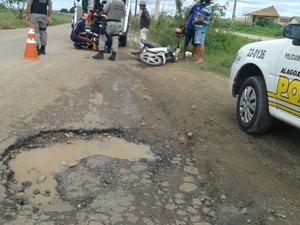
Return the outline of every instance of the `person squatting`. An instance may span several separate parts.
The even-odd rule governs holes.
[[[70,39],[74,42],[74,47],[77,49],[96,49],[99,42],[99,37],[100,35],[104,35],[106,36],[105,51],[109,53],[111,52],[112,41],[112,37],[107,35],[105,29],[106,31],[106,17],[103,13],[103,8],[101,5],[95,13],[91,10],[90,10],[89,14],[85,13],[84,14],[76,24],[74,25],[70,35]],[[87,27],[88,25],[89,29],[87,31]]]
[[[103,7],[99,7],[99,8],[91,17],[91,11],[89,15],[85,13],[81,18],[74,26],[70,35],[70,39],[74,42],[74,47],[77,49],[93,49],[97,48],[98,43],[99,35],[102,34],[106,35],[105,32],[106,23],[105,16],[103,13]],[[109,36],[107,36],[106,47],[106,51],[110,53],[111,49],[112,42],[112,38]],[[89,23],[90,29],[88,30],[86,29],[87,23]]]

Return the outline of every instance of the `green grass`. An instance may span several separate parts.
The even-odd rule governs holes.
[[[266,26],[260,26],[255,24],[251,24],[239,21],[232,23],[229,21],[224,20],[220,20],[217,25],[220,29],[228,31],[237,32],[255,35],[270,37],[277,38],[282,38],[283,36],[283,30],[284,26],[276,23],[271,23]]]
[[[247,38],[238,37],[231,34],[216,32],[211,29],[207,32],[206,37],[205,63],[199,65],[195,64],[190,68],[198,69],[202,69],[220,74],[224,76],[228,77],[230,73],[230,69],[236,55],[239,49],[246,44],[253,42],[254,41]]]
[[[205,64],[195,64],[191,59],[190,62],[187,58],[187,66],[193,70],[205,70],[214,72],[220,74],[224,76],[229,76],[231,66],[233,62],[238,50],[245,44],[253,42],[253,40],[246,38],[236,36],[230,33],[217,32],[214,30],[216,25],[211,26],[206,35],[206,39]],[[170,46],[171,49],[175,48],[178,42],[180,42],[180,46],[182,47],[184,43],[184,38],[178,39],[175,35],[175,30],[180,23],[176,19],[168,17],[161,17],[158,21],[152,23],[150,28],[149,37],[150,40],[160,44],[160,45],[165,47]],[[138,29],[136,18],[133,18],[134,21],[131,20],[131,24],[137,29]],[[192,47],[190,46],[188,51],[192,51]]]
[[[233,31],[244,33],[257,35],[262,36],[278,38],[283,37],[282,32],[283,34],[283,27],[279,25],[278,26],[270,27],[262,27],[255,25],[249,25],[247,26],[238,26],[234,27]]]
[[[25,23],[25,19],[23,20],[16,19],[16,18],[12,12],[10,10],[0,9],[0,29],[11,29],[18,28],[27,27],[29,26]]]
[[[28,27],[28,25],[25,21],[25,17],[24,19],[17,19],[14,15],[10,10],[0,9],[0,29],[12,29]],[[72,15],[73,14],[68,15],[64,14],[54,13],[52,17],[52,21],[51,26],[68,23],[71,23]]]

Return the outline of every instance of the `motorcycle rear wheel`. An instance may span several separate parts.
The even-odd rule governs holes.
[[[150,66],[159,66],[163,64],[163,60],[162,57],[156,54],[149,52],[142,52],[139,56],[140,60],[144,63]]]

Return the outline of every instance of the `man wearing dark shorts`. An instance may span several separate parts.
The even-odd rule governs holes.
[[[201,2],[198,2],[194,4],[185,17],[181,26],[186,28],[185,39],[185,43],[183,49],[183,53],[182,57],[185,58],[185,53],[187,50],[189,43],[191,42],[193,46],[193,55],[195,52],[195,47],[193,42],[194,37],[195,29],[194,25],[192,23],[195,19],[195,18],[202,8],[202,5],[199,3]]]

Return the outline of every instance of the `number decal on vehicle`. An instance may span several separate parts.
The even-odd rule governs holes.
[[[255,49],[251,48],[248,53],[247,56],[248,57],[260,59],[264,59],[264,58],[266,54],[266,50],[259,49]]]

